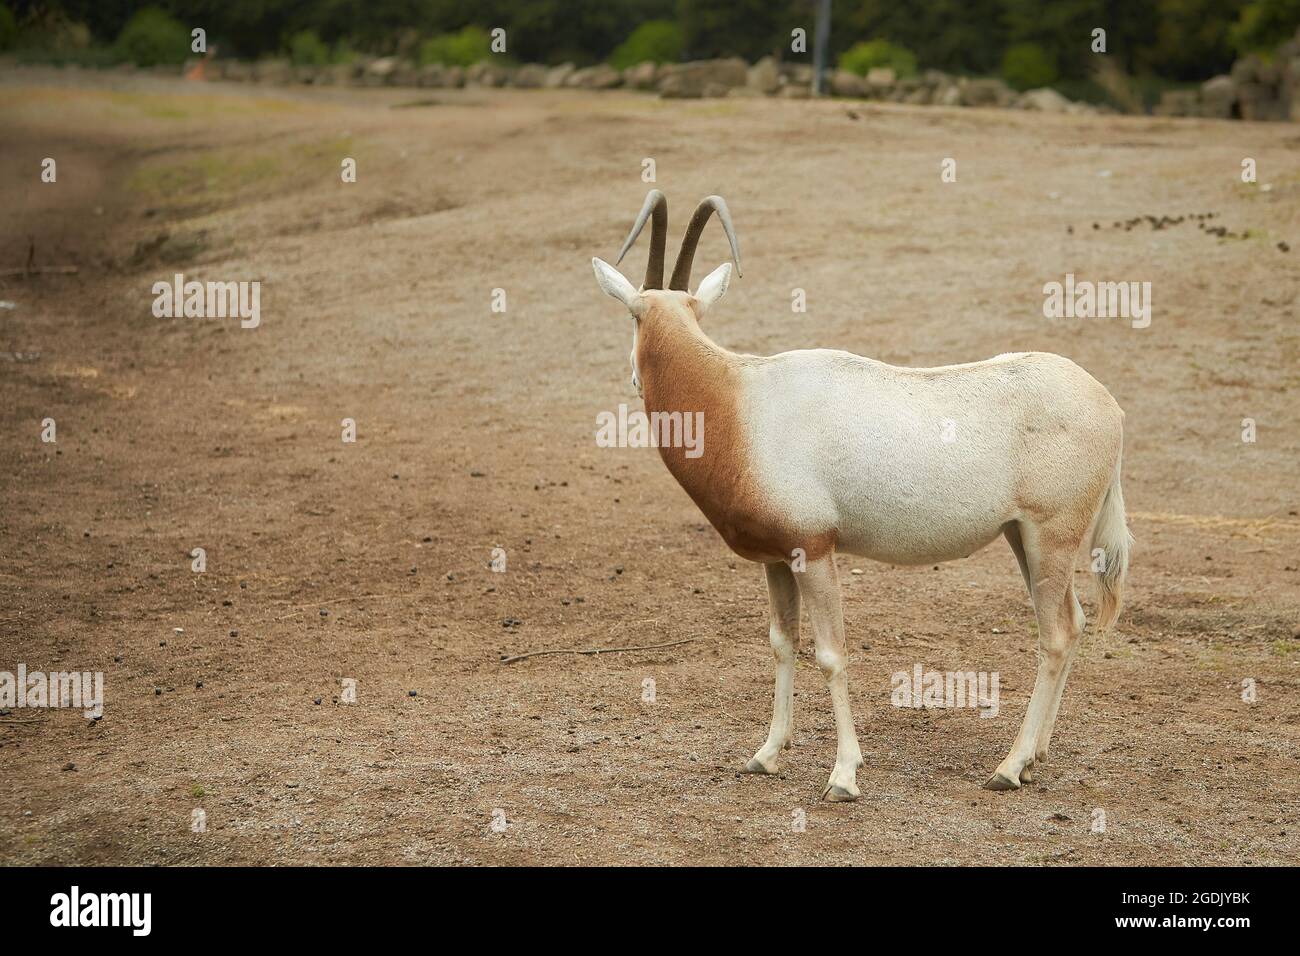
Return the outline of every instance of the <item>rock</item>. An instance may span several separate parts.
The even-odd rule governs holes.
[[[465,73],[464,68],[458,65],[453,65],[444,68],[444,85],[449,88],[462,88],[465,84]]]
[[[746,86],[744,87],[736,87],[729,89],[726,93],[727,97],[732,98],[763,98],[765,95],[757,89]]]
[[[1027,91],[1020,97],[1018,105],[1023,109],[1051,113],[1063,113],[1068,111],[1071,104],[1070,100],[1052,88],[1045,87]]]
[[[813,69],[811,65],[806,63],[786,63],[781,66],[780,71],[783,78],[790,82],[811,87],[813,76]]]
[[[1282,120],[1290,116],[1290,105],[1279,99],[1276,88],[1256,82],[1237,84],[1238,100],[1241,119],[1259,121]]]
[[[545,67],[537,64],[529,64],[519,67],[514,73],[512,79],[514,87],[533,89],[540,88],[545,85],[547,71]]]
[[[830,81],[830,88],[832,93],[837,96],[852,97],[862,97],[866,90],[866,84],[862,77],[850,71],[842,69],[836,69],[832,75]]]
[[[500,66],[485,60],[469,66],[465,71],[465,84],[491,88],[501,87],[507,84],[508,76],[507,71]]]
[[[1254,53],[1236,60],[1231,70],[1231,79],[1239,85],[1243,85],[1255,82],[1258,78],[1259,72],[1263,65],[1262,60]]]
[[[784,98],[797,99],[807,99],[811,97],[811,90],[810,86],[791,82],[782,87],[779,95]]]
[[[417,72],[417,85],[426,88],[438,88],[445,85],[446,71],[442,64],[432,63],[421,66]]]
[[[366,64],[362,76],[362,83],[366,86],[380,86],[387,85],[398,64],[396,58],[390,57],[382,57],[373,60]]]
[[[395,86],[408,87],[415,87],[420,85],[420,68],[411,61],[400,61],[391,76],[390,83]]]
[[[1159,101],[1153,111],[1156,116],[1184,117],[1200,115],[1199,99],[1196,90],[1166,90],[1161,93]]]
[[[988,79],[971,79],[960,85],[960,99],[961,105],[969,107],[996,106],[1008,106],[1014,97],[1012,93],[1002,80],[990,78]]]
[[[1200,94],[1200,114],[1205,117],[1227,119],[1232,117],[1237,100],[1236,84],[1229,75],[1219,75],[1202,83]]]
[[[957,83],[949,83],[949,84],[936,90],[932,98],[933,105],[949,107],[956,107],[961,105],[961,93]]]
[[[600,64],[576,71],[570,78],[569,84],[582,89],[595,90],[612,89],[622,84],[622,77],[620,72],[607,64]]]
[[[870,69],[866,75],[865,82],[867,86],[880,90],[888,89],[894,86],[897,80],[895,71],[888,67],[876,67]]]
[[[319,68],[316,80],[317,85],[341,86],[350,83],[354,75],[354,67],[350,64],[335,64]]]
[[[775,94],[781,85],[781,76],[779,68],[774,58],[770,55],[762,58],[748,69],[746,84],[748,88],[765,95]]]
[[[904,95],[902,102],[912,105],[930,105],[932,100],[933,92],[930,88],[922,86],[912,90]]]
[[[289,85],[294,79],[293,69],[289,61],[282,59],[264,59],[254,64],[253,71],[253,77],[257,83],[280,85]]]
[[[223,79],[234,82],[248,82],[252,80],[252,69],[250,64],[235,60],[224,61],[222,72]]]
[[[559,88],[565,85],[569,75],[575,71],[575,67],[573,63],[567,61],[566,63],[550,68],[547,72],[545,83],[546,88]]]
[[[668,98],[697,98],[705,95],[724,96],[729,89],[747,85],[748,69],[744,59],[735,58],[700,61],[665,66],[661,68],[658,86],[661,96]]]
[[[657,83],[658,94],[663,98],[700,98],[703,94],[703,82],[696,83],[690,75],[682,70],[680,65],[667,65],[660,71]]]
[[[651,90],[655,88],[659,68],[657,64],[652,61],[645,61],[623,70],[623,83],[626,87],[643,90]]]

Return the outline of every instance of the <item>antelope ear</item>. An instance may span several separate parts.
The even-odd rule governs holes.
[[[627,279],[616,269],[599,258],[593,258],[592,262],[597,282],[602,290],[611,297],[620,301],[634,314],[639,314],[643,306],[642,297]]]
[[[727,262],[720,266],[703,279],[696,291],[695,296],[700,305],[701,314],[706,311],[724,295],[729,285],[732,269],[731,263]]]

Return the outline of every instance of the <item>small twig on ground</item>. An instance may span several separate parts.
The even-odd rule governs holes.
[[[51,274],[64,275],[77,274],[78,268],[74,266],[53,266],[47,267],[12,269],[0,271],[0,277],[7,278],[21,278],[33,275]]]
[[[555,654],[568,654],[591,655],[658,649],[676,646],[693,642],[696,638],[690,638],[676,641],[657,644],[606,648],[570,649],[551,649],[531,651],[512,656],[504,656],[500,659],[501,663],[506,664],[536,656]]]
[[[45,722],[45,718],[33,717],[35,718],[22,718],[0,717],[0,724],[8,723],[12,724],[21,723],[41,723]]]

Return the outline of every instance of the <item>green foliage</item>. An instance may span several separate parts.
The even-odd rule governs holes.
[[[1020,91],[1048,86],[1058,80],[1058,73],[1055,62],[1038,44],[1023,42],[1009,47],[1004,53],[1001,66],[1002,76],[1010,86]]]
[[[688,60],[740,56],[752,62],[765,55],[782,51],[787,58],[811,63],[813,28],[812,4],[795,0],[679,0],[677,10],[683,38],[684,54]],[[791,29],[802,26],[807,32],[808,53],[791,53]]]
[[[331,60],[335,63],[342,64],[352,63],[357,57],[357,54],[347,39],[341,39],[334,44]]]
[[[291,61],[296,65],[311,66],[320,66],[329,63],[331,59],[329,47],[323,42],[315,31],[310,29],[297,32],[291,37],[289,43],[289,53]]]
[[[1008,44],[1031,42],[1038,43],[1054,61],[1061,76],[1070,79],[1082,79],[1093,75],[1102,65],[1133,75],[1143,69],[1143,54],[1155,41],[1161,17],[1159,2],[1114,2],[1110,0],[1057,0],[1046,4],[1038,0],[1003,0]],[[1094,30],[1105,30],[1105,53],[1093,52]],[[1217,7],[1229,5],[1237,0],[1218,0]],[[1216,7],[1210,6],[1206,13],[1217,17]]]
[[[840,56],[838,63],[840,68],[864,76],[873,68],[886,67],[893,69],[898,79],[915,75],[917,68],[917,57],[909,50],[883,39],[875,39],[856,44]]]
[[[997,72],[1007,40],[1003,14],[1009,0],[925,0],[921,2],[902,2],[898,0],[850,0],[846,3],[837,1],[833,6],[831,37],[832,53],[841,53],[863,38],[884,37],[914,53],[920,63],[954,73],[985,75]]]
[[[678,25],[670,21],[656,20],[640,24],[631,35],[610,54],[608,61],[611,66],[621,70],[648,60],[657,63],[674,62],[680,59],[683,47],[682,32]]]
[[[190,54],[191,35],[184,26],[157,7],[147,7],[136,13],[128,22],[117,39],[116,52],[124,60],[145,67],[163,64],[181,64]]]
[[[1229,42],[1234,49],[1242,53],[1253,52],[1267,53],[1281,43],[1295,36],[1300,20],[1300,0],[1256,0],[1242,6],[1237,20],[1229,30]]]
[[[222,55],[250,58],[275,54],[305,31],[311,31],[340,58],[351,49],[377,55],[419,51],[411,37],[433,37],[428,55],[442,62],[470,62],[486,54],[479,24],[506,28],[510,55],[522,62],[591,64],[611,57],[615,63],[647,56],[636,47],[643,42],[656,48],[650,59],[694,59],[738,55],[752,61],[772,53],[789,62],[812,63],[816,0],[332,0],[0,0],[15,16],[0,15],[0,47],[17,45],[19,56],[87,57],[110,47],[144,2],[171,15],[188,29],[201,24]],[[919,63],[957,74],[998,75],[1011,47],[1035,43],[1059,75],[1058,84],[1090,81],[1101,64],[1133,78],[1145,74],[1180,83],[1198,82],[1228,70],[1239,52],[1268,52],[1293,35],[1300,18],[1299,0],[833,0],[830,38],[832,61],[862,41],[882,37],[913,53]],[[665,38],[664,23],[676,25],[681,47],[658,47],[651,30],[631,31],[654,22]],[[1105,56],[1091,50],[1093,29],[1106,29]],[[808,51],[791,50],[791,30],[805,29]],[[80,38],[67,25],[90,31]],[[22,24],[16,38],[10,20]],[[168,47],[169,60],[183,55]],[[178,48],[188,56],[188,40]]]
[[[453,34],[445,34],[431,38],[420,46],[419,59],[422,64],[438,63],[445,65],[467,67],[486,59],[491,55],[491,40],[487,31],[479,27],[470,25]]]
[[[16,44],[18,32],[16,21],[12,13],[5,4],[0,4],[0,51],[11,49]]]
[[[1245,4],[1245,0],[1157,0],[1157,21],[1152,39],[1139,48],[1137,67],[1139,72],[1149,72],[1174,81],[1199,81],[1214,75],[1228,72],[1234,60],[1234,52],[1229,40],[1229,32]]]

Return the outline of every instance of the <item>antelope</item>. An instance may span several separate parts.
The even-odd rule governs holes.
[[[1003,535],[1016,558],[1034,606],[1039,640],[1037,676],[1019,734],[984,786],[997,791],[1018,789],[1046,758],[1070,665],[1086,621],[1072,583],[1075,557],[1089,531],[1100,600],[1098,629],[1111,629],[1119,612],[1131,548],[1120,481],[1124,413],[1105,387],[1072,361],[1052,353],[1007,353],[979,362],[928,368],[897,367],[836,349],[795,350],[765,357],[731,352],[712,341],[700,325],[742,268],[729,208],[719,195],[701,201],[689,223],[667,289],[663,284],[668,205],[661,191],[651,190],[619,254],[617,264],[652,218],[650,248],[644,281],[638,290],[608,262],[592,258],[597,284],[626,307],[634,321],[632,364],[634,386],[651,412],[704,412],[704,453],[693,458],[661,443],[658,451],[669,470],[734,553],[764,566],[770,606],[769,636],[777,670],[769,736],[743,769],[754,774],[777,774],[781,752],[791,743],[793,682],[802,604],[808,609],[818,665],[829,688],[837,737],[836,762],[821,796],[835,802],[859,798],[856,771],[863,763],[849,700],[845,635],[835,557],[842,552],[895,565],[932,564],[967,557]],[[714,212],[730,244],[731,258],[703,279],[693,295],[688,291],[697,240]]]

